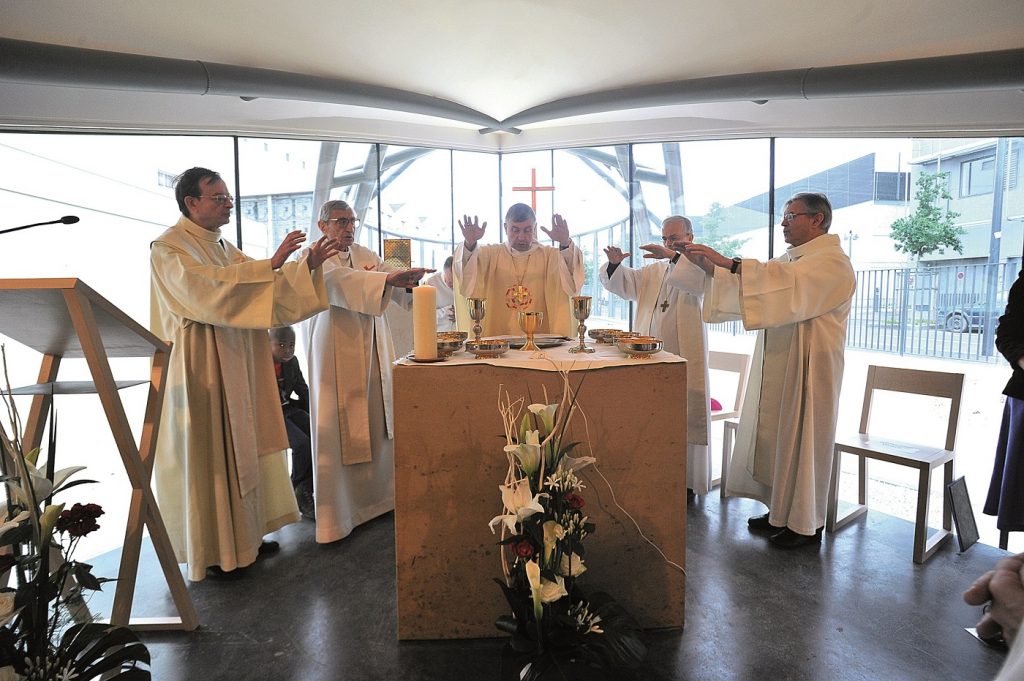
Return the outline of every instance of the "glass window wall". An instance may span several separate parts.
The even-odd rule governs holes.
[[[225,228],[251,257],[269,257],[287,232],[298,228],[318,239],[317,211],[327,198],[346,199],[362,221],[357,242],[379,253],[385,238],[410,238],[413,264],[438,268],[462,238],[456,222],[468,214],[488,223],[484,243],[503,241],[502,214],[515,201],[535,205],[539,224],[549,228],[555,211],[565,217],[588,266],[584,293],[596,299],[591,325],[628,327],[633,312],[627,303],[603,291],[598,276],[608,244],[630,251],[632,266],[643,266],[641,244],[659,241],[661,220],[675,213],[691,218],[697,239],[724,253],[765,260],[787,248],[778,223],[786,200],[797,191],[825,191],[835,207],[833,227],[857,270],[858,290],[850,322],[840,427],[855,424],[868,363],[911,365],[963,372],[970,379],[960,431],[975,434],[972,455],[959,457],[976,503],[985,496],[1008,368],[993,346],[994,329],[1024,252],[1024,189],[1019,181],[1023,139],[764,139],[654,143],[493,154],[375,144],[196,136],[84,135],[0,133],[0,194],[4,202],[3,228],[78,214],[79,224],[44,226],[0,236],[0,277],[79,277],[139,321],[148,323],[148,244],[179,216],[170,183],[180,171],[198,164],[220,172],[237,200],[238,223]],[[32,383],[39,363],[30,351],[6,340],[12,384]],[[709,328],[712,349],[750,351],[752,336],[736,323]],[[62,431],[104,422],[98,411],[75,405],[62,420]],[[950,225],[946,238],[937,238],[921,225],[929,214]],[[60,378],[73,381],[86,377],[85,365],[68,361]],[[993,521],[978,514],[984,540],[992,541]],[[95,446],[114,452],[108,433],[95,433]],[[142,390],[132,406],[141,415]]]

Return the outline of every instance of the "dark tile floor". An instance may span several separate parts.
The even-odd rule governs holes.
[[[827,535],[820,550],[780,551],[746,529],[746,517],[762,511],[761,505],[740,498],[721,501],[714,493],[690,505],[688,527],[686,626],[684,631],[650,633],[648,662],[639,679],[840,680],[991,680],[1001,664],[1001,653],[986,648],[963,630],[977,621],[979,610],[962,604],[961,591],[1005,553],[982,544],[958,555],[955,539],[923,566],[911,563],[912,523],[873,511],[833,537]],[[240,679],[251,680],[498,680],[502,640],[399,642],[396,637],[393,517],[389,514],[362,527],[342,542],[322,547],[314,543],[312,522],[293,525],[275,534],[283,550],[251,567],[242,580],[207,581],[189,586],[203,626],[196,632],[143,635],[152,656],[153,678],[159,681]],[[170,615],[174,612],[150,549],[137,589],[136,616]],[[97,575],[113,575],[117,556],[110,553],[94,561]]]

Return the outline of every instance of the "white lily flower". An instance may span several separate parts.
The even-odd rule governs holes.
[[[543,523],[544,563],[546,565],[550,564],[552,554],[556,541],[564,538],[565,534],[564,528],[556,521],[550,520]]]
[[[587,570],[582,558],[573,552],[571,555],[562,554],[560,558],[559,565],[558,574],[565,576],[577,577]]]
[[[564,587],[563,578],[560,576],[556,576],[555,581],[542,580],[541,585],[541,602],[548,603],[554,602],[565,596],[568,596],[568,593]]]
[[[52,483],[47,479],[45,469],[41,471],[26,460],[25,465],[30,477],[35,499],[37,504],[51,495],[54,489],[59,488],[73,474],[85,469],[85,466],[74,466],[58,470],[54,475],[54,479]],[[29,505],[29,497],[27,486],[24,482],[7,481],[12,491],[15,502],[25,506]]]
[[[559,404],[553,404],[548,405],[540,404],[532,404],[528,406],[528,410],[536,416],[540,418],[541,423],[543,427],[543,434],[545,437],[553,431],[555,417]]]
[[[504,522],[511,533],[516,534],[516,524],[535,513],[543,512],[543,508],[539,502],[539,495],[532,496],[528,478],[523,478],[508,485],[500,485],[503,505],[510,513],[497,516],[490,521],[489,525],[493,534],[498,523]]]
[[[542,589],[541,572],[539,564],[535,561],[526,561],[525,570],[530,586],[535,618],[538,622],[542,619],[543,611],[542,602]]]
[[[507,453],[511,453],[515,455],[523,471],[528,477],[532,477],[536,473],[539,468],[541,460],[541,451],[539,437],[539,432],[535,430],[525,432],[525,442],[515,445],[508,445],[504,448]]]
[[[573,472],[577,471],[596,462],[596,457],[588,456],[574,457],[566,456],[561,459],[559,466]]]

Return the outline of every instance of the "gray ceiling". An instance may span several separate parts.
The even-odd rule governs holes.
[[[93,70],[84,56],[39,49],[34,59],[13,58],[14,41],[0,41],[0,125],[64,129],[112,129],[221,131],[449,145],[469,149],[522,149],[633,140],[789,134],[873,135],[896,134],[1020,134],[1024,126],[1024,7],[1022,0],[793,2],[765,0],[706,2],[517,1],[340,3],[320,0],[288,4],[228,0],[215,4],[185,0],[179,2],[8,0],[0,4],[0,38],[155,57],[202,74],[211,88],[170,88],[141,61],[101,59]],[[987,52],[1014,50],[1001,62],[916,61],[917,72],[900,64],[873,67],[829,68]],[[479,129],[512,125],[522,132],[481,134]],[[260,97],[243,102],[242,93]]]

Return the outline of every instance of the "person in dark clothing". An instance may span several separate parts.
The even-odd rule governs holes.
[[[289,444],[292,452],[291,480],[301,515],[309,520],[315,520],[309,410],[309,391],[295,354],[296,335],[291,327],[278,327],[269,330],[278,386]]]
[[[1006,549],[1009,532],[1024,531],[1024,269],[1008,292],[1006,311],[1000,318],[996,330],[996,347],[1012,367],[1013,372],[1003,391],[1006,398],[997,446],[993,473],[983,512],[997,517],[997,526],[1001,533],[1000,546]]]

